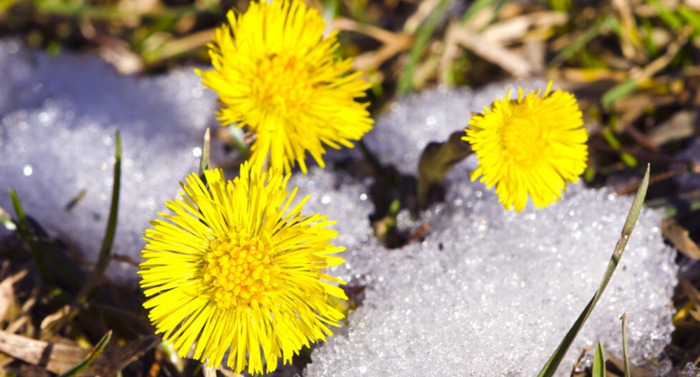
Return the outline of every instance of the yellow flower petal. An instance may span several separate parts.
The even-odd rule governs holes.
[[[575,182],[586,168],[588,152],[586,143],[588,139],[586,131],[583,127],[582,114],[573,95],[562,91],[551,92],[551,81],[546,90],[524,95],[521,89],[517,100],[510,100],[510,91],[503,99],[494,101],[490,109],[485,107],[484,112],[472,117],[463,139],[470,143],[479,160],[479,166],[472,174],[472,180],[480,179],[489,188],[496,186],[495,190],[505,208],[521,212],[530,196],[536,208],[542,208],[561,198],[567,182]]]
[[[154,220],[144,234],[147,244],[141,254],[145,260],[140,266],[141,285],[148,299],[144,304],[155,327],[183,358],[189,354],[213,367],[220,364],[229,349],[228,365],[237,373],[247,368],[250,373],[272,372],[276,367],[279,356],[287,363],[301,348],[332,334],[328,326],[335,326],[344,315],[333,307],[330,297],[346,298],[342,290],[330,283],[343,281],[325,274],[326,268],[343,263],[342,258],[332,255],[344,250],[329,243],[337,233],[325,227],[334,223],[320,215],[306,216],[301,214],[303,201],[288,211],[296,189],[290,195],[285,188],[289,177],[272,170],[269,175],[248,163],[243,163],[239,177],[227,183],[221,170],[209,170],[205,172],[208,189],[196,174],[190,175],[182,186],[181,199],[166,202],[173,215],[160,214],[167,220]]]
[[[289,172],[297,161],[303,173],[307,172],[305,157],[307,151],[317,163],[323,167],[324,145],[337,149],[341,146],[350,147],[372,128],[373,122],[366,109],[367,105],[358,103],[355,99],[364,96],[369,86],[361,77],[359,72],[351,73],[353,59],[337,59],[334,54],[339,45],[336,31],[324,38],[325,23],[317,11],[308,7],[300,0],[276,0],[272,2],[252,2],[244,15],[231,10],[228,14],[228,23],[219,28],[210,47],[210,55],[215,69],[205,72],[197,71],[203,78],[203,83],[218,93],[223,106],[218,118],[225,124],[248,128],[257,136],[251,149],[253,162],[261,167],[268,158],[272,168]]]

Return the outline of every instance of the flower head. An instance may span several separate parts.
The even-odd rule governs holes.
[[[544,92],[538,91],[524,96],[521,88],[517,100],[510,100],[510,91],[501,101],[497,100],[481,114],[472,117],[463,139],[470,143],[479,160],[479,166],[472,174],[472,180],[479,178],[489,188],[496,185],[495,191],[506,209],[523,210],[529,194],[536,208],[542,208],[561,198],[566,182],[575,182],[586,168],[587,154],[587,133],[583,127],[582,114],[573,95],[559,90],[551,92],[551,81]]]
[[[226,125],[234,124],[238,127],[245,127],[257,135],[251,150],[253,163],[261,165],[268,158],[271,167],[289,172],[297,160],[302,171],[307,172],[305,153],[309,153],[320,166],[324,166],[322,156],[325,152],[323,144],[339,150],[340,146],[350,147],[372,128],[372,122],[365,104],[356,103],[355,98],[363,97],[369,86],[360,76],[360,72],[351,73],[352,59],[338,59],[333,55],[339,45],[336,31],[323,38],[325,23],[317,11],[308,7],[300,0],[276,0],[272,2],[251,2],[248,10],[243,15],[232,10],[228,14],[228,22],[216,31],[213,42],[209,47],[214,70],[199,72],[205,84],[219,94],[223,106],[218,118]]]
[[[183,358],[193,351],[193,357],[213,366],[220,365],[225,353],[230,349],[227,365],[239,373],[248,365],[249,373],[262,373],[264,362],[268,373],[275,369],[280,355],[287,364],[302,347],[330,335],[329,325],[333,326],[345,316],[331,305],[330,296],[346,299],[342,289],[328,282],[343,282],[324,273],[325,269],[342,263],[344,259],[331,255],[344,250],[328,242],[338,234],[326,227],[333,223],[321,215],[305,216],[300,213],[305,199],[290,208],[297,189],[288,194],[285,188],[288,178],[273,171],[268,175],[244,163],[238,178],[227,182],[221,170],[205,170],[208,188],[196,174],[190,175],[182,186],[181,198],[165,203],[172,214],[160,214],[164,219],[156,219],[144,233],[147,244],[141,255],[145,260],[140,266],[141,286],[149,298],[144,304],[155,327]]]

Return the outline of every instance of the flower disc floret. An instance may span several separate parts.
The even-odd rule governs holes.
[[[505,208],[520,211],[525,207],[529,195],[537,208],[542,208],[561,198],[567,182],[575,182],[586,168],[588,152],[586,143],[588,139],[579,108],[573,95],[559,90],[551,92],[551,81],[544,91],[531,92],[525,96],[520,88],[516,100],[510,100],[510,89],[504,98],[494,101],[491,107],[472,117],[463,139],[470,143],[479,160],[479,165],[472,175],[472,181],[479,178],[489,188],[496,186],[495,190]]]
[[[213,42],[209,47],[214,70],[204,72],[196,70],[203,78],[203,83],[218,93],[222,108],[218,115],[223,124],[244,127],[256,135],[251,150],[253,163],[261,166],[268,160],[271,167],[289,172],[297,161],[303,173],[308,172],[305,159],[307,151],[319,165],[323,167],[324,145],[337,149],[342,146],[350,147],[372,128],[373,122],[366,109],[367,105],[356,102],[357,98],[364,97],[369,85],[361,77],[361,72],[352,72],[352,59],[337,59],[335,52],[339,46],[336,30],[324,38],[325,24],[320,14],[299,0],[276,0],[272,2],[251,2],[244,15],[232,10],[227,15],[228,22],[216,31]]]
[[[332,334],[328,326],[335,326],[345,316],[333,306],[332,297],[346,299],[343,290],[333,284],[343,282],[325,273],[328,267],[339,265],[344,259],[333,255],[344,250],[329,243],[338,234],[326,227],[332,223],[320,215],[306,216],[301,214],[302,205],[308,197],[292,207],[296,189],[289,193],[285,188],[289,177],[277,172],[263,173],[261,168],[245,162],[241,167],[240,176],[232,181],[226,181],[221,170],[205,170],[206,185],[196,174],[190,175],[182,186],[181,198],[165,203],[172,214],[162,214],[144,234],[147,243],[141,254],[145,260],[140,266],[141,285],[148,299],[144,304],[155,327],[182,357],[189,355],[214,367],[220,365],[226,352],[230,350],[227,365],[237,373],[245,369],[254,374],[274,371],[279,357],[287,364],[301,348]]]
[[[228,309],[244,306],[248,307],[259,306],[264,300],[265,293],[274,292],[280,288],[280,269],[273,261],[274,251],[269,243],[234,232],[231,236],[218,240],[213,241],[210,245],[210,251],[205,255],[203,267],[201,274],[212,301],[221,309]]]

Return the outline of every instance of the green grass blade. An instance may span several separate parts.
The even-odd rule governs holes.
[[[649,182],[649,164],[647,168],[641,184],[636,194],[632,205],[628,214],[620,236],[616,244],[602,280],[598,289],[585,308],[542,369],[539,373],[537,377],[549,377],[553,376],[576,336],[588,318],[607,286],[621,258],[627,243],[641,211],[646,194]]]
[[[115,161],[113,175],[113,181],[112,196],[110,206],[110,210],[104,237],[96,264],[92,273],[78,296],[77,301],[83,301],[101,279],[109,264],[110,260],[110,255],[116,232],[120,191],[121,171],[121,160],[122,152],[121,137],[118,130],[115,136]]]
[[[26,217],[20,200],[15,189],[11,188],[9,191],[10,198],[16,215],[18,219],[19,226],[18,230],[22,233],[20,235],[24,237],[28,235],[29,228],[26,221]]]
[[[621,316],[622,328],[622,339],[623,353],[624,377],[631,377],[630,373],[630,369],[628,353],[627,332],[627,320],[630,315],[626,312]]]
[[[675,30],[680,30],[683,26],[683,22],[680,17],[679,17],[665,6],[661,1],[657,0],[646,0],[657,11],[660,18],[669,26]]]
[[[66,212],[72,211],[75,206],[76,206],[84,199],[87,194],[87,189],[83,189],[79,191],[79,192],[74,198],[70,200],[64,208]]]
[[[605,357],[603,347],[601,343],[598,343],[596,347],[595,352],[592,371],[592,377],[606,377]]]
[[[679,6],[678,12],[683,19],[694,28],[696,34],[700,32],[700,14],[683,4]]]
[[[578,332],[585,322],[585,321],[595,305],[595,295],[589,302],[582,313],[578,318],[555,351],[538,375],[538,377],[552,377],[558,367]]]
[[[651,22],[648,18],[644,18],[640,20],[640,24],[642,39],[644,45],[648,56],[653,57],[658,56],[658,47],[654,41],[652,37],[653,30],[653,26]]]
[[[630,79],[615,86],[604,93],[601,99],[601,103],[605,108],[609,108],[613,104],[618,101],[624,98],[635,91],[637,89],[638,85],[637,81],[633,79]]]
[[[322,11],[324,21],[329,24],[337,17],[341,15],[342,9],[342,0],[322,0],[323,7],[322,5],[323,13]]]
[[[73,367],[59,376],[60,377],[75,377],[89,367],[100,355],[111,339],[112,334],[112,330],[107,332],[93,349],[87,356],[85,360],[78,364]]]
[[[443,16],[452,0],[441,0],[437,6],[429,16],[422,27],[418,28],[413,47],[410,52],[407,64],[403,70],[399,81],[397,90],[400,95],[410,92],[413,88],[413,78],[415,69],[422,54],[425,49],[432,34],[438,22]]]
[[[113,243],[116,231],[118,213],[118,209],[120,193],[121,171],[121,162],[122,152],[121,137],[118,130],[115,135],[115,163],[113,173],[113,185],[112,196],[110,206],[110,210],[105,235],[100,252],[100,259],[103,260],[105,264],[104,269],[106,269],[106,265],[109,261],[109,256]]]
[[[27,218],[20,200],[16,191],[12,187],[9,192],[14,211],[18,219],[17,224],[17,231],[22,238],[29,246],[33,258],[41,276],[43,281],[55,286],[56,284],[55,280],[45,264],[44,254],[40,244],[31,233]]]
[[[563,49],[552,59],[548,65],[548,68],[556,68],[562,63],[568,60],[595,38],[602,33],[610,29],[617,21],[613,16],[606,16],[601,20],[587,30],[577,38],[569,45]]]
[[[629,167],[636,167],[638,164],[636,158],[628,153],[620,150],[622,145],[621,143],[613,133],[610,129],[605,129],[602,133],[604,138],[612,148],[619,151],[621,160]]]

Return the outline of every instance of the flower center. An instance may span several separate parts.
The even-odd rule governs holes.
[[[311,96],[313,88],[309,66],[304,60],[291,56],[273,55],[267,59],[263,59],[258,66],[258,72],[253,87],[253,96],[261,106],[284,116],[304,108]]]
[[[522,167],[534,167],[541,161],[549,143],[546,133],[541,121],[537,119],[531,114],[520,114],[516,111],[506,123],[502,131],[502,138],[507,157],[517,164]]]
[[[281,270],[275,264],[271,256],[273,251],[268,243],[256,237],[249,237],[242,234],[237,234],[232,237],[215,240],[210,245],[210,250],[204,255],[205,263],[202,273],[204,284],[209,295],[219,308],[226,309],[234,307],[252,307],[260,304],[265,295],[278,290],[280,283],[278,277]]]

